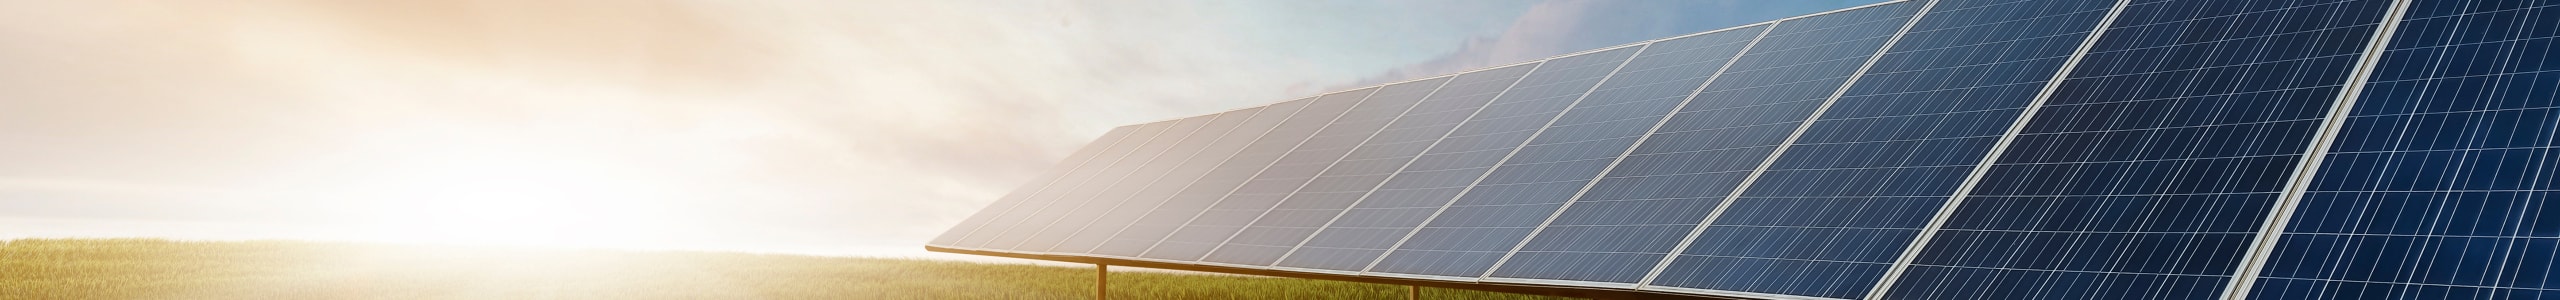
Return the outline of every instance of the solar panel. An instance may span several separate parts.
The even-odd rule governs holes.
[[[1212,262],[1258,266],[1272,264],[1385,180],[1446,136],[1462,122],[1474,115],[1504,90],[1526,75],[1535,66],[1525,64],[1456,75],[1446,84],[1353,151],[1264,214],[1203,260]]]
[[[1469,72],[1338,92],[1261,107],[1113,129],[928,243],[928,250],[1194,270],[1349,275],[1348,279],[1638,297],[1652,293],[1759,299],[2477,299],[2560,298],[2560,217],[2550,209],[2560,193],[2560,62],[2560,0],[1922,0],[1893,1]]]
[[[1349,273],[1363,270],[1435,212],[1521,146],[1636,53],[1637,47],[1620,47],[1567,56],[1540,62],[1533,71],[1440,141],[1282,259],[1277,267],[1318,272]]]
[[[1068,155],[1056,166],[1039,175],[961,222],[928,243],[932,245],[951,247],[956,247],[962,239],[1004,213],[1022,205],[1027,198],[1083,166],[1090,160],[1122,140],[1134,126],[1124,126],[1111,129],[1094,141]]]
[[[1044,251],[1081,226],[1080,224],[1061,226],[1062,223],[1080,216],[1090,217],[1127,202],[1126,196],[1114,197],[1108,193],[1129,189],[1129,186],[1142,186],[1148,181],[1136,179],[1150,172],[1158,173],[1180,162],[1164,158],[1166,154],[1190,138],[1192,134],[1218,117],[1214,114],[1173,120],[1152,139],[1129,153],[1115,166],[1095,175],[1094,180],[1063,195],[1058,203],[1046,209],[1025,216],[1020,230],[1008,231],[1006,236],[998,236],[997,241],[1012,241],[1014,244],[989,244],[990,248],[1037,252]]]
[[[1174,168],[1181,165],[1203,148],[1225,134],[1236,125],[1251,118],[1250,114],[1235,115],[1221,113],[1182,119],[1161,135],[1169,138],[1178,134],[1183,138],[1166,143],[1151,143],[1145,146],[1159,149],[1141,148],[1140,155],[1152,150],[1156,153],[1142,166],[1110,182],[1106,188],[1084,198],[1085,204],[1071,209],[1051,211],[1064,213],[1035,234],[1028,236],[1022,244],[1012,248],[1024,251],[1051,252],[1053,248],[1079,233],[1104,214],[1124,210],[1132,205],[1154,206],[1161,201],[1134,198],[1137,192],[1153,184]],[[1097,245],[1101,238],[1097,237],[1093,240]]]
[[[2116,3],[2095,1],[1939,1],[1881,56],[1773,161],[1746,183],[1747,187],[1704,228],[1699,228],[1678,256],[1648,283],[1661,289],[1737,295],[1785,295],[1843,299],[1864,298],[1902,253],[2025,110],[2104,20]]]
[[[1033,219],[1052,209],[1073,207],[1080,204],[1068,195],[1096,184],[1095,179],[1107,174],[1119,173],[1142,164],[1148,157],[1131,158],[1132,154],[1154,141],[1175,122],[1169,120],[1133,126],[1124,141],[1099,153],[1089,166],[1076,168],[1061,179],[1031,195],[1023,201],[1021,206],[993,219],[981,229],[964,238],[958,245],[963,247],[1010,250],[1025,233],[1038,230],[1049,221]]]
[[[1756,167],[1822,105],[1901,29],[1921,3],[1902,2],[1779,21],[1700,91],[1579,198],[1572,201],[1526,243],[1503,260],[1487,280],[1631,288],[1644,277]]]
[[[1891,299],[2199,299],[2219,296],[2273,205],[2388,6],[2390,1],[2344,0],[2247,1],[2133,0],[2032,118],[1936,231],[1924,234],[1922,251],[1881,298]]]
[[[1217,142],[1207,153],[1226,153],[1183,166],[1184,172],[1200,172],[1177,185],[1173,182],[1148,188],[1139,198],[1163,198],[1157,206],[1145,210],[1144,215],[1113,231],[1102,245],[1088,252],[1096,255],[1135,258],[1211,204],[1220,196],[1242,183],[1314,131],[1307,123],[1326,122],[1350,106],[1346,104],[1313,107],[1317,99],[1309,98],[1271,105],[1228,137]]]
[[[1357,107],[1336,120],[1280,160],[1194,219],[1146,255],[1152,258],[1187,261],[1203,259],[1205,255],[1231,240],[1239,231],[1338,162],[1362,143],[1377,135],[1381,130],[1449,80],[1446,76],[1422,80],[1393,84],[1379,88]],[[1249,244],[1276,244],[1280,241],[1245,241]]]
[[[1373,275],[1435,277],[1443,279],[1472,280],[1483,275],[1493,264],[1527,237],[1532,231],[1624,154],[1743,49],[1769,26],[1757,25],[1654,42],[1643,47],[1636,56],[1513,155],[1412,234],[1368,271]]]
[[[1210,216],[1224,204],[1227,195],[1248,186],[1261,174],[1284,164],[1303,165],[1308,163],[1288,161],[1289,156],[1304,144],[1319,141],[1313,138],[1329,125],[1352,110],[1376,88],[1321,95],[1308,109],[1290,120],[1263,139],[1275,142],[1268,144],[1259,143],[1249,147],[1247,151],[1258,156],[1251,164],[1237,165],[1241,169],[1250,169],[1250,173],[1240,172],[1233,177],[1220,178],[1216,186],[1202,186],[1210,181],[1206,178],[1178,194],[1175,201],[1203,201],[1185,198],[1204,199],[1206,209],[1195,211],[1172,231],[1154,241],[1154,246],[1138,257],[1172,261],[1195,261],[1202,252],[1224,238],[1223,235],[1204,238],[1199,230],[1191,229],[1191,221]],[[1172,248],[1195,249],[1184,255],[1172,255],[1154,249],[1164,249],[1168,243],[1173,244]],[[1194,236],[1179,236],[1181,230],[1192,230]],[[1231,159],[1228,165],[1235,165],[1243,161]],[[1194,190],[1202,188],[1222,188],[1217,190]],[[1258,157],[1267,154],[1267,160]],[[1231,207],[1227,213],[1234,213]],[[1221,169],[1229,168],[1222,164]]]
[[[1174,193],[1225,160],[1270,126],[1247,127],[1254,124],[1275,125],[1287,116],[1265,116],[1260,114],[1266,106],[1222,113],[1218,118],[1198,131],[1157,162],[1171,164],[1166,169],[1138,178],[1146,183],[1135,186],[1117,186],[1114,191],[1101,196],[1102,199],[1126,199],[1125,203],[1091,215],[1071,216],[1060,224],[1077,224],[1075,230],[1062,233],[1058,244],[1046,249],[1027,249],[1047,252],[1078,254],[1090,252],[1119,231],[1160,205]]]
[[[2560,38],[2560,1],[2411,1],[2358,97],[2349,99],[2346,117],[2327,127],[2338,131],[2315,169],[2307,169],[2307,192],[2302,193],[2254,284],[2244,291],[2253,299],[2547,299],[2560,297],[2560,269],[2553,264],[2560,253],[2560,212],[2551,207],[2560,199],[2560,122],[2560,63],[2551,62],[2553,43]]]

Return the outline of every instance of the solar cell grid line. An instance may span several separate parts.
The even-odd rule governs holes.
[[[1342,107],[1320,120],[1312,118],[1298,128],[1306,130],[1283,150],[1273,152],[1273,158],[1262,165],[1249,175],[1238,176],[1234,184],[1223,191],[1197,195],[1201,197],[1214,199],[1164,236],[1138,257],[1147,259],[1171,262],[1192,263],[1231,233],[1210,233],[1211,229],[1193,225],[1203,218],[1240,218],[1231,214],[1249,213],[1258,214],[1257,210],[1237,209],[1242,204],[1229,204],[1237,193],[1268,193],[1277,183],[1262,178],[1278,169],[1282,173],[1295,173],[1297,169],[1322,168],[1311,158],[1321,156],[1322,149],[1333,149],[1343,139],[1340,131],[1332,131],[1330,136],[1325,130],[1347,118],[1355,120],[1364,118],[1352,118],[1381,87],[1371,87],[1319,96],[1319,102],[1338,103]]]
[[[1933,74],[1929,76],[1909,76],[1903,66],[1884,59],[1890,50],[1910,51],[1913,47],[1898,46],[1917,32],[1923,39],[1946,28],[1920,29],[1922,22],[1937,21],[1945,23],[1937,14],[1938,0],[1920,5],[1910,18],[1896,20],[1898,30],[1871,54],[1860,56],[1865,62],[1828,94],[1825,101],[1803,120],[1791,120],[1791,134],[1772,144],[1747,144],[1754,146],[1775,146],[1757,161],[1743,160],[1731,162],[1723,172],[1750,172],[1737,183],[1725,182],[1719,184],[1734,184],[1729,188],[1685,195],[1689,197],[1708,197],[1722,205],[1712,206],[1702,220],[1695,214],[1680,215],[1685,220],[1697,220],[1685,227],[1686,234],[1669,253],[1676,254],[1687,252],[1686,256],[1659,257],[1640,282],[1639,289],[1671,291],[1741,297],[1792,299],[1816,298],[1808,295],[1837,296],[1803,292],[1807,290],[1820,291],[1843,285],[1844,281],[1816,282],[1794,285],[1785,290],[1703,285],[1688,281],[1700,273],[1737,273],[1760,271],[1759,276],[1795,275],[1790,282],[1803,280],[1803,272],[1764,270],[1698,270],[1715,267],[1714,263],[1673,265],[1675,261],[1751,259],[1739,256],[1716,256],[1724,253],[1698,253],[1692,250],[1711,250],[1723,248],[1693,248],[1701,244],[1729,242],[1721,239],[1702,239],[1701,235],[1716,229],[1706,226],[1720,224],[1723,216],[1737,205],[1731,202],[1761,200],[1757,198],[1743,198],[1746,192],[1796,184],[1783,175],[1768,185],[1758,183],[1777,165],[1782,173],[1802,164],[1782,161],[1782,157],[1802,161],[1807,154],[1831,154],[1842,151],[1824,146],[1842,143],[1833,137],[1830,128],[1843,120],[1876,117],[1871,108],[1875,101],[1865,97],[1875,95],[1876,87],[1908,87],[1912,84],[1861,84],[1866,83],[1893,83],[1913,80],[1943,82],[1962,80],[1951,74]],[[1670,286],[1656,282],[1667,270],[1679,270]],[[1965,57],[1963,64],[1991,64],[1997,59],[1981,57]],[[1902,127],[1862,128],[1867,134],[1910,129]],[[1891,107],[1906,107],[1908,99],[1893,99]],[[1804,251],[1780,255],[1802,255],[1821,251]],[[1803,232],[1797,239],[1820,238]],[[1874,69],[1880,62],[1895,66],[1882,69]],[[1837,186],[1824,188],[1853,189],[1857,186]],[[1867,89],[1853,95],[1852,88]],[[1758,227],[1744,227],[1739,229],[1751,230],[1764,229]],[[1918,145],[1895,145],[1899,147],[1922,147]],[[1891,156],[1867,152],[1868,156]],[[1837,162],[1829,159],[1811,159],[1816,161]],[[1792,147],[1809,147],[1814,149],[1797,150]],[[1754,211],[1746,209],[1742,212],[1747,215]],[[1835,166],[1844,169],[1853,166]]]
[[[2551,61],[2553,43],[2560,38],[2560,1],[2412,1],[2348,114],[2318,168],[2305,171],[2310,183],[2288,220],[2253,285],[2231,299],[2545,299],[2560,297],[2560,269],[2553,266],[2560,253],[2560,212],[2552,208],[2560,192],[2560,118],[2560,65]]]
[[[1702,84],[1768,26],[1761,24],[1720,31],[1656,41],[1645,47],[1637,56],[1536,138],[1495,169],[1373,266],[1369,272],[1403,275],[1459,277],[1474,281],[1579,191],[1686,100]]]
[[[1062,228],[1061,224],[1079,215],[1096,214],[1129,201],[1126,197],[1107,197],[1112,192],[1122,190],[1131,185],[1143,185],[1146,181],[1138,178],[1152,170],[1160,170],[1174,164],[1165,159],[1167,153],[1190,138],[1192,134],[1218,117],[1213,114],[1173,120],[1152,139],[1134,150],[1113,167],[1095,175],[1095,179],[1065,194],[1050,208],[1027,215],[1019,230],[1010,231],[996,240],[1010,241],[1014,244],[991,244],[989,248],[1008,249],[1017,252],[1035,253],[1044,251],[1075,228]]]
[[[980,228],[987,222],[1022,204],[1025,199],[1064,177],[1068,173],[1081,167],[1104,150],[1112,147],[1130,132],[1131,125],[1113,128],[1091,142],[1069,154],[1057,164],[972,215],[928,243],[932,245],[947,247],[957,247],[958,242],[967,235]]]
[[[1260,174],[1277,165],[1296,149],[1311,141],[1325,128],[1354,109],[1378,89],[1374,87],[1330,93],[1319,96],[1307,108],[1237,156],[1243,158],[1251,154],[1250,162],[1232,158],[1212,174],[1218,181],[1212,182],[1206,177],[1176,195],[1172,201],[1193,202],[1174,210],[1165,210],[1172,202],[1159,206],[1158,210],[1149,214],[1167,214],[1168,220],[1175,219],[1159,230],[1152,228],[1141,233],[1151,236],[1131,236],[1144,239],[1145,245],[1134,245],[1137,252],[1126,255],[1132,259],[1179,263],[1193,263],[1197,259],[1166,259],[1148,255],[1155,249],[1209,210],[1216,207],[1230,194],[1248,184]],[[1133,232],[1123,231],[1121,236],[1128,236]]]
[[[1883,299],[2201,299],[2219,296],[2303,153],[2391,2],[2386,0],[2213,1],[2143,0],[2132,2],[1989,170],[1895,284],[1883,293]]]
[[[1322,166],[1279,172],[1267,171],[1256,176],[1255,183],[1267,183],[1269,193],[1262,193],[1253,182],[1219,202],[1221,206],[1246,208],[1237,212],[1239,217],[1250,210],[1252,217],[1206,219],[1197,218],[1183,230],[1201,229],[1205,233],[1223,233],[1224,237],[1196,254],[1200,263],[1244,267],[1262,267],[1298,241],[1290,237],[1266,234],[1245,234],[1252,224],[1282,209],[1285,201],[1300,194],[1325,174],[1342,166],[1344,162],[1360,162],[1353,157],[1361,147],[1390,132],[1394,125],[1415,114],[1417,109],[1425,109],[1427,101],[1453,81],[1456,76],[1450,75],[1386,84],[1360,107],[1320,132],[1318,138],[1329,138],[1320,149],[1304,146],[1292,151],[1291,156],[1303,156],[1307,166]],[[1209,255],[1234,246],[1229,256],[1216,257]],[[1167,241],[1186,237],[1181,231]],[[1217,206],[1205,214],[1222,212]],[[1265,255],[1245,254],[1254,252],[1269,252]],[[1213,237],[1217,234],[1203,234],[1199,237]],[[1314,140],[1307,145],[1319,145]],[[1284,157],[1283,163],[1293,161]],[[1431,107],[1432,112],[1442,108]],[[1353,166],[1357,169],[1369,166]]]
[[[2061,66],[2102,26],[2117,2],[2002,2],[1950,0],[1933,3],[1864,70],[1824,108],[1775,154],[1748,167],[1757,169],[1735,189],[1716,191],[1732,200],[1690,230],[1672,259],[1663,260],[1643,289],[1751,297],[1855,299],[1864,297],[1940,207],[2035,99],[2059,75]]]
[[[1482,70],[1458,75],[1367,141],[1253,222],[1203,260],[1213,262],[1257,266],[1271,265],[1381,183],[1445,137],[1462,122],[1478,113],[1492,100],[1536,67],[1536,63],[1525,63],[1499,68]]]
[[[1074,206],[1066,195],[1094,183],[1094,179],[1117,169],[1133,168],[1137,163],[1128,156],[1158,138],[1159,134],[1169,127],[1174,121],[1169,120],[1132,126],[1126,141],[1098,155],[1094,161],[1101,164],[1077,168],[1052,186],[1042,189],[1025,200],[1022,207],[1009,211],[1000,217],[991,220],[983,229],[973,233],[962,240],[960,246],[973,248],[1006,251],[1013,251],[1009,247],[1018,242],[1019,231],[1037,231],[1029,224],[1045,224],[1047,221],[1032,221],[1032,217],[1061,205]]]
[[[1082,255],[1103,244],[1111,236],[1168,200],[1172,194],[1207,172],[1242,148],[1245,144],[1278,123],[1277,119],[1285,119],[1286,115],[1272,116],[1261,114],[1268,107],[1255,107],[1227,112],[1185,141],[1175,152],[1171,166],[1149,178],[1146,184],[1129,190],[1126,194],[1104,195],[1105,199],[1119,198],[1128,200],[1124,204],[1080,220],[1084,224],[1068,234],[1056,245],[1041,251],[1049,254]]]
[[[1567,204],[1505,258],[1483,281],[1621,288],[1633,288],[1724,196],[1741,174],[1766,159],[1770,149],[1797,130],[1795,124],[1807,120],[1886,44],[1885,40],[1900,32],[1921,2],[1896,2],[1780,20],[1690,96],[1689,100],[1636,144],[1600,179],[1584,187],[1584,192]]]
[[[1031,235],[1020,245],[1012,248],[1025,252],[1052,253],[1054,248],[1072,238],[1104,215],[1112,214],[1132,205],[1152,208],[1157,201],[1135,197],[1137,192],[1153,184],[1233,128],[1251,117],[1250,111],[1240,115],[1226,112],[1186,118],[1163,134],[1169,137],[1179,133],[1183,138],[1165,145],[1144,165],[1109,184],[1107,188],[1086,198],[1086,204],[1071,210],[1054,210],[1064,214],[1035,234]]]
[[[2052,72],[2048,79],[2040,83],[2042,87],[2033,94],[2031,102],[2024,105],[2002,133],[1996,136],[1997,141],[1988,147],[1986,153],[1975,159],[1970,171],[1962,175],[1961,182],[1955,187],[1942,205],[1928,211],[1932,213],[1918,232],[1918,236],[1901,246],[1899,256],[1864,296],[1865,300],[1881,298],[1920,253],[1920,249],[1931,240],[1932,235],[1963,202],[1964,194],[1972,189],[1990,168],[1989,161],[2000,157],[2017,136],[2051,97],[2062,81],[2076,69],[2086,53],[2104,36],[2107,28],[2119,18],[2129,0],[2120,0],[2106,10],[2105,16],[2096,22],[2093,29],[2082,37],[2079,46],[2070,51],[2059,70]]]
[[[1094,256],[1135,259],[1150,247],[1216,201],[1220,197],[1261,170],[1315,131],[1315,124],[1327,122],[1347,109],[1351,105],[1337,101],[1324,106],[1316,106],[1318,98],[1311,97],[1272,105],[1261,114],[1272,118],[1257,118],[1239,130],[1240,135],[1236,134],[1214,146],[1227,150],[1223,157],[1202,161],[1209,169],[1197,176],[1188,177],[1187,183],[1152,188],[1148,195],[1165,195],[1161,203],[1145,212],[1143,216],[1114,231],[1101,246],[1086,253]]]
[[[1575,108],[1580,108],[1583,100],[1590,100],[1590,92],[1596,92],[1611,77],[1618,77],[1618,73],[1636,61],[1636,54],[1644,54],[1644,49],[1651,49],[1651,40],[1643,43],[1607,51],[1592,51],[1593,54],[1626,54],[1617,64],[1610,64],[1610,69],[1595,79],[1581,92],[1574,92],[1571,103],[1561,110],[1556,110],[1554,116],[1537,128],[1528,128],[1528,136],[1521,138],[1521,143],[1503,152],[1503,156],[1481,169],[1468,169],[1478,175],[1464,182],[1457,182],[1457,177],[1449,177],[1452,181],[1452,185],[1457,185],[1457,191],[1446,200],[1438,205],[1428,205],[1429,210],[1418,223],[1412,223],[1404,228],[1388,228],[1388,231],[1377,231],[1377,233],[1390,233],[1390,236],[1375,236],[1375,241],[1387,241],[1392,237],[1394,242],[1367,257],[1370,261],[1359,265],[1359,273],[1364,277],[1413,277],[1413,279],[1469,279],[1469,277],[1434,277],[1434,274],[1388,274],[1388,272],[1371,272],[1391,254],[1413,238],[1413,233],[1417,233],[1447,210],[1470,190],[1474,190],[1492,176],[1492,170],[1501,167],[1530,146],[1536,143],[1546,132],[1546,128],[1552,128],[1564,120],[1564,114]],[[1411,213],[1421,213],[1421,210],[1411,210]],[[1306,245],[1299,248],[1306,249]]]
[[[1496,114],[1511,110],[1498,108],[1507,103],[1498,101],[1540,69],[1546,66],[1551,58],[1511,65],[1496,67],[1501,69],[1522,68],[1516,76],[1510,76],[1510,81],[1498,87],[1486,86],[1491,91],[1472,113],[1448,123],[1440,136],[1430,141],[1429,145],[1413,153],[1405,154],[1396,169],[1375,175],[1374,179],[1348,183],[1344,185],[1367,185],[1365,189],[1345,187],[1345,191],[1356,190],[1357,194],[1344,193],[1350,197],[1350,202],[1331,209],[1335,213],[1299,235],[1299,242],[1290,246],[1269,262],[1268,267],[1279,270],[1344,275],[1356,275],[1357,271],[1321,269],[1287,266],[1289,258],[1317,238],[1324,230],[1333,226],[1344,217],[1361,208],[1361,203],[1379,191],[1385,189],[1397,175],[1409,171],[1411,167],[1432,157],[1436,149],[1444,149],[1442,145],[1457,147],[1486,145],[1483,143],[1448,143],[1455,137],[1461,137],[1460,133],[1468,132],[1466,124],[1487,116],[1486,112],[1495,110]],[[1334,261],[1357,261],[1365,259],[1345,259],[1339,256],[1326,256]],[[1450,94],[1473,94],[1460,90]],[[1461,88],[1472,89],[1472,84]]]
[[[2223,292],[2225,299],[2247,299],[2268,257],[2285,234],[2285,229],[2299,206],[2311,180],[2316,175],[2338,137],[2371,77],[2379,60],[2385,53],[2395,31],[2411,4],[2411,0],[2399,0],[2394,2],[2358,60],[2358,65],[2322,124],[2318,135],[2285,185],[2287,189],[2280,197],[2277,207],[2264,223],[2256,241],[2251,245],[2232,281]]]
[[[1375,261],[1403,237],[1516,150],[1632,57],[1642,46],[1638,44],[1570,54],[1539,62],[1535,70],[1518,82],[1412,162],[1275,264],[1274,269],[1337,274],[1356,274]]]
[[[1147,256],[1153,258],[1219,264],[1223,262],[1202,261],[1208,253],[1227,243],[1248,224],[1269,211],[1282,200],[1302,188],[1320,174],[1335,165],[1359,145],[1380,133],[1383,128],[1406,113],[1448,81],[1450,77],[1443,76],[1377,87],[1360,105],[1333,122],[1307,141],[1217,203],[1150,250]],[[1277,244],[1269,241],[1254,241],[1255,244]]]

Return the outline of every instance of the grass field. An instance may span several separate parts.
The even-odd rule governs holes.
[[[0,299],[1084,299],[1092,297],[1092,269],[1083,268],[945,261],[724,253],[514,249],[303,242],[187,242],[133,239],[32,239],[0,242]],[[1113,299],[1403,299],[1404,286],[1297,279],[1151,272],[1113,272],[1111,288]],[[1425,287],[1425,299],[1537,299],[1541,297]]]

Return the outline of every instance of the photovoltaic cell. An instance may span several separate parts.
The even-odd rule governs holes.
[[[1533,230],[1598,176],[1682,103],[1768,26],[1758,25],[1655,42],[1642,48],[1639,54],[1511,157],[1430,220],[1368,271],[1374,273],[1458,277],[1480,277],[1502,256],[1519,245]]]
[[[1103,245],[1087,252],[1095,255],[1135,258],[1229,191],[1230,191],[1318,129],[1307,124],[1323,124],[1350,107],[1349,102],[1319,107],[1311,106],[1319,102],[1314,97],[1275,104],[1267,107],[1254,118],[1204,153],[1224,153],[1187,164],[1175,172],[1181,174],[1198,174],[1152,186],[1137,198],[1163,198],[1156,207],[1131,210],[1143,214],[1107,234]]]
[[[1109,181],[1095,179],[1114,174],[1121,174],[1142,164],[1148,157],[1132,158],[1132,154],[1152,143],[1176,121],[1169,120],[1133,126],[1125,141],[1099,154],[1092,165],[1075,169],[1060,180],[1026,198],[1021,207],[1011,210],[962,240],[960,246],[973,248],[1009,250],[1030,232],[1035,232],[1055,218],[1056,214],[1047,212],[1058,209],[1067,209],[1083,204],[1071,195],[1092,185],[1107,185]]]
[[[2308,299],[2560,299],[2560,213],[2548,213],[2560,186],[2560,65],[2550,52],[2560,40],[2560,0],[1912,0],[1865,7],[1426,80],[1434,86],[1360,89],[1215,115],[1115,128],[928,243],[935,248],[1190,262],[1290,271],[1779,299]]]
[[[2212,1],[2191,0],[2141,0],[2131,2],[1960,204],[1884,298],[1895,299],[2205,299],[2219,296],[2301,158],[2390,2],[2379,0]]]
[[[1110,148],[1127,136],[1132,126],[1122,126],[1108,131],[1094,141],[1068,155],[1055,167],[1050,169],[974,214],[928,243],[936,246],[955,247],[965,237],[1006,212],[1023,205],[1027,198],[1083,166],[1091,159]]]
[[[1224,113],[1214,122],[1201,129],[1174,151],[1179,157],[1167,156],[1178,164],[1158,174],[1144,186],[1123,195],[1107,195],[1103,197],[1128,199],[1127,203],[1082,221],[1085,225],[1044,252],[1072,254],[1088,253],[1105,242],[1112,236],[1163,204],[1171,195],[1211,170],[1282,120],[1287,119],[1287,115],[1266,115],[1262,112],[1277,110],[1269,107],[1256,107]]]
[[[1658,286],[1844,299],[1864,298],[2030,104],[2115,6],[2113,1],[1948,1],[1939,2],[1813,123],[1683,250],[1650,284]]]
[[[1344,142],[1347,131],[1323,131],[1344,118],[1350,118],[1354,121],[1365,121],[1375,115],[1375,109],[1359,118],[1351,117],[1377,87],[1367,87],[1367,90],[1355,90],[1316,97],[1316,108],[1308,108],[1308,114],[1319,108],[1327,108],[1326,118],[1312,118],[1304,127],[1293,121],[1282,127],[1292,131],[1304,131],[1293,135],[1307,138],[1292,138],[1299,143],[1276,147],[1281,151],[1272,151],[1272,159],[1263,159],[1247,177],[1236,177],[1236,182],[1217,192],[1201,191],[1201,195],[1193,195],[1193,190],[1183,190],[1183,195],[1175,195],[1175,201],[1187,197],[1206,197],[1206,210],[1193,210],[1193,215],[1155,244],[1155,249],[1148,249],[1143,259],[1165,259],[1169,262],[1196,262],[1213,246],[1217,246],[1229,236],[1234,236],[1234,228],[1241,228],[1256,215],[1262,215],[1262,210],[1270,210],[1270,205],[1254,208],[1257,203],[1244,203],[1244,200],[1260,200],[1260,196],[1236,200],[1236,191],[1246,195],[1266,195],[1274,189],[1284,193],[1294,189],[1282,190],[1276,185],[1289,185],[1282,179],[1290,174],[1318,172],[1339,157],[1340,151],[1326,151],[1326,149],[1350,149],[1343,144],[1360,144],[1356,137]],[[1327,154],[1334,154],[1334,159],[1320,159]],[[1244,221],[1231,221],[1231,218],[1244,218]],[[1261,174],[1272,174],[1269,180]]]
[[[2474,1],[2413,1],[2328,151],[2251,291],[2252,299],[2560,299],[2560,269],[2554,265],[2560,246],[2560,176],[2560,86],[2560,61],[2552,61],[2555,40],[2560,40],[2560,1]]]
[[[1022,230],[1008,231],[1012,236],[998,237],[999,241],[1019,241],[1012,245],[990,244],[992,248],[1031,252],[1044,251],[1084,225],[1073,220],[1088,219],[1127,202],[1127,196],[1112,193],[1137,189],[1149,181],[1141,178],[1150,177],[1149,173],[1158,173],[1180,162],[1165,158],[1173,150],[1190,138],[1192,134],[1219,117],[1215,114],[1174,120],[1153,139],[1132,151],[1117,166],[1097,175],[1095,180],[1073,190],[1048,209],[1029,215],[1024,223]]]
[[[1274,207],[1203,260],[1214,262],[1257,266],[1272,264],[1301,242],[1419,155],[1446,136],[1462,122],[1479,111],[1506,88],[1521,79],[1535,65],[1519,65],[1462,74],[1454,77],[1449,82],[1341,160]]]
[[[1184,119],[1163,135],[1183,134],[1184,138],[1172,145],[1135,172],[1112,184],[1110,188],[1092,197],[1088,204],[1071,211],[1038,234],[1031,236],[1022,246],[1014,247],[1023,251],[1042,252],[1080,253],[1103,241],[1108,236],[1086,235],[1084,231],[1107,216],[1131,220],[1143,212],[1129,213],[1130,208],[1152,208],[1161,203],[1162,198],[1138,198],[1137,193],[1156,184],[1177,168],[1187,163],[1214,142],[1251,118],[1256,111],[1247,110],[1215,114]],[[1078,237],[1083,237],[1078,250],[1062,251],[1054,249]]]
[[[1779,22],[1683,106],[1586,192],[1498,267],[1491,277],[1574,281],[1634,285],[1658,265],[1733,189],[1828,99],[1902,28],[1920,5],[1916,2],[1901,2]]]
[[[1221,200],[1149,252],[1148,257],[1173,260],[1201,260],[1205,255],[1231,240],[1242,229],[1341,160],[1362,143],[1368,140],[1449,80],[1448,76],[1395,84],[1379,88],[1360,105],[1331,124],[1243,186]],[[1277,244],[1281,241],[1255,240],[1242,243],[1260,245]]]
[[[1563,57],[1541,62],[1534,70],[1440,141],[1289,254],[1277,266],[1301,269],[1359,273],[1436,211],[1516,150],[1636,53],[1638,47],[1625,47]]]

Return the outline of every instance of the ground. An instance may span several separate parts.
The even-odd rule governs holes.
[[[1092,296],[1093,271],[1089,268],[926,260],[725,253],[530,249],[269,241],[233,242],[190,242],[136,239],[29,239],[0,242],[0,299],[1086,299]],[[1281,278],[1157,272],[1113,272],[1110,285],[1113,299],[1403,299],[1404,286]],[[1537,299],[1541,297],[1425,287],[1425,299]]]

